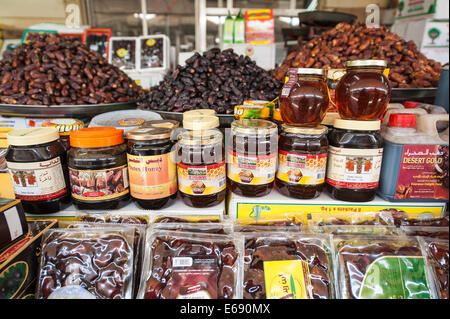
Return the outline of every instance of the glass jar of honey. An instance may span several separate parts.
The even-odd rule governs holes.
[[[389,81],[383,73],[387,65],[386,61],[382,60],[355,60],[346,62],[346,73],[339,82],[336,88],[336,104],[341,118],[349,120],[379,120],[385,111],[390,99],[391,91],[391,86]]]
[[[325,80],[325,70],[321,69],[303,68],[294,69],[289,69],[289,79],[283,87],[280,97],[280,110],[283,121],[288,124],[302,126],[315,126],[319,125],[324,117],[329,105],[329,100],[328,89]]]

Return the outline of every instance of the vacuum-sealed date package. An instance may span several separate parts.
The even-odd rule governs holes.
[[[432,283],[428,272],[426,259],[422,253],[417,237],[395,236],[364,236],[340,235],[332,236],[333,246],[339,286],[338,290],[340,298],[345,299],[434,299],[434,294]]]
[[[345,212],[334,214],[327,213],[315,214],[311,214],[311,218],[308,222],[308,225],[326,226],[333,225],[361,225],[359,226],[368,225],[394,225],[394,220],[391,214],[388,212],[380,211],[382,212]]]
[[[325,236],[304,234],[268,233],[262,233],[244,234],[245,244],[243,294],[244,299],[334,299],[334,279],[329,237]]]
[[[385,235],[398,236],[404,233],[402,230],[394,226],[378,225],[325,225],[321,226],[314,225],[306,227],[305,232],[311,233],[328,234],[338,235],[341,234],[364,235]]]
[[[449,299],[449,240],[442,240],[431,238],[420,238],[419,241],[420,241],[423,252],[427,259],[430,265],[431,271],[435,286],[438,299]]]
[[[149,224],[149,218],[148,214],[133,214],[107,213],[87,213],[83,212],[78,214],[77,220],[84,222],[103,223],[124,224],[128,224],[145,225]]]
[[[405,235],[410,236],[431,237],[431,238],[444,239],[448,240],[449,238],[449,227],[424,226],[401,226],[400,228]]]
[[[301,232],[303,228],[303,223],[298,217],[293,214],[284,214],[286,215],[274,216],[268,216],[261,220],[256,220],[252,218],[241,218],[234,221],[234,232],[238,232],[242,233],[247,232],[266,232],[270,231],[279,232]]]
[[[152,225],[152,230],[166,230],[182,232],[206,233],[209,234],[221,234],[223,235],[228,234],[232,234],[233,230],[232,224],[228,222],[216,223],[193,223],[189,222],[187,223],[171,222],[166,223],[156,223]]]
[[[162,214],[157,214],[159,215],[152,216],[152,222],[153,224],[160,223],[219,223],[223,220],[217,216],[190,215],[184,215]]]
[[[132,298],[133,274],[133,239],[134,233],[132,229],[107,227],[107,228],[56,229],[47,231],[43,236],[40,266],[37,282],[36,299],[128,299]]]
[[[239,285],[242,269],[242,239],[229,235],[202,234],[183,232],[177,232],[162,230],[158,230],[147,234],[145,250],[145,261],[141,278],[141,283],[138,298],[143,299],[237,299],[241,298],[242,292]]]

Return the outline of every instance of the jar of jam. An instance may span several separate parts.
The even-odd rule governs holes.
[[[280,97],[280,111],[284,122],[288,124],[303,126],[315,126],[319,125],[324,117],[329,105],[329,100],[328,89],[325,80],[325,70],[321,69],[301,68],[291,68],[289,71],[289,79],[283,87]]]
[[[224,150],[223,143],[223,135],[217,130],[205,130],[203,131],[186,131],[181,134],[177,149],[177,162],[178,184],[180,195],[182,199],[188,206],[200,208],[214,206],[220,203],[224,200],[226,193],[226,171]]]
[[[383,142],[380,131],[380,121],[357,121],[337,119],[334,124],[334,129],[329,138],[329,151],[326,182],[328,190],[333,198],[344,201],[361,202],[365,202],[373,200],[376,194],[379,182],[382,161],[383,149]]]
[[[127,133],[127,154],[130,190],[131,196],[139,206],[145,209],[160,209],[172,202],[176,199],[177,193],[177,182],[174,144],[170,139],[172,130],[167,128],[146,127],[132,130]]]
[[[78,209],[93,210],[117,209],[128,203],[130,199],[128,171],[127,166],[127,146],[124,142],[123,130],[110,127],[92,127],[70,132],[70,142],[71,148],[68,153],[70,183],[72,191],[72,200]]]
[[[385,111],[390,100],[391,90],[391,86],[389,81],[383,73],[387,65],[386,61],[382,60],[355,60],[346,62],[346,73],[339,82],[336,88],[336,104],[341,118],[351,120],[379,120]]]
[[[229,188],[231,191],[239,195],[249,197],[259,197],[267,195],[272,191],[274,182],[277,165],[278,145],[278,129],[276,124],[270,121],[255,119],[243,119],[232,122],[231,127],[231,132],[228,145],[228,166],[227,173]]]
[[[283,124],[278,144],[279,152],[279,163],[276,178],[276,186],[280,193],[287,196],[302,199],[310,199],[318,197],[322,191],[324,185],[328,151],[327,128],[324,126],[319,126],[315,128],[291,126]]]
[[[71,131],[74,131],[84,127],[84,123],[82,121],[75,119],[50,119],[46,120],[42,123],[42,127],[53,127],[57,129],[59,133],[61,141],[68,151],[70,147],[70,139],[69,135]]]
[[[70,196],[66,150],[60,140],[58,132],[55,128],[27,128],[8,132],[7,139],[9,146],[6,156],[7,167],[11,178],[16,198],[21,200],[25,212],[32,214],[42,214],[55,213],[69,206],[70,202]]]

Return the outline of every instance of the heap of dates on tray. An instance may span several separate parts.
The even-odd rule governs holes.
[[[289,68],[310,68],[343,69],[346,61],[362,59],[377,59],[386,60],[390,69],[389,76],[393,88],[414,88],[437,87],[442,67],[440,63],[426,58],[417,48],[416,44],[412,40],[407,42],[396,34],[389,31],[386,27],[372,28],[367,27],[363,24],[353,25],[340,23],[334,28],[322,33],[320,37],[315,38],[300,47],[300,51],[294,51],[287,56],[281,66],[272,72],[276,79],[282,80],[286,74]]]
[[[146,96],[138,101],[139,108],[164,111],[181,112],[196,109],[213,109],[220,114],[233,114],[234,106],[242,104],[244,100],[266,100],[271,101],[277,97],[281,90],[283,83],[272,77],[270,73],[259,67],[249,57],[235,54],[231,48],[223,51],[215,47],[201,55],[197,53],[187,60],[184,67],[178,66],[172,74],[167,75],[159,85],[152,88]]]
[[[56,34],[43,33],[30,33],[28,41],[17,48],[0,61],[0,103],[7,104],[32,105],[72,105],[101,104],[127,102],[133,102],[144,90],[139,86],[122,71],[111,65],[98,53],[89,49],[86,45],[82,44],[79,40],[64,38]]]

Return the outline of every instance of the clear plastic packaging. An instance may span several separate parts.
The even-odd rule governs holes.
[[[37,282],[36,299],[131,299],[133,286],[134,234],[133,230],[122,227],[113,228],[108,226],[107,228],[61,229],[53,229],[45,232],[42,241],[42,252],[40,260],[40,267]]]
[[[164,35],[150,35],[139,37],[139,48],[140,52],[139,59],[139,67],[141,71],[155,71],[166,70],[170,68],[170,41],[168,37]]]
[[[270,231],[279,232],[301,232],[303,228],[303,224],[301,220],[294,214],[283,214],[285,215],[265,217],[263,220],[256,220],[252,218],[241,218],[234,221],[234,227],[233,225],[234,232],[266,232]]]
[[[181,232],[188,232],[201,233],[214,234],[229,235],[233,233],[233,226],[230,222],[214,223],[196,223],[188,222],[184,223],[176,222],[166,222],[164,223],[156,223],[152,225],[152,231],[161,230],[167,230]]]
[[[146,225],[150,223],[150,217],[148,213],[136,214],[112,213],[107,213],[105,214],[101,213],[97,213],[78,211],[77,212],[76,220],[83,222],[102,223],[123,224],[142,225]]]
[[[376,225],[325,225],[321,226],[308,226],[304,231],[309,233],[330,234],[337,235],[341,234],[364,235],[385,235],[398,236],[403,234],[403,231],[398,228],[394,226]]]
[[[151,221],[152,224],[159,223],[218,223],[222,222],[222,218],[216,215],[182,215],[166,214],[161,213],[152,216]]]
[[[242,273],[243,242],[241,237],[226,235],[202,234],[160,230],[147,234],[145,250],[145,257],[138,299],[240,299],[242,295],[242,289],[240,285]]]
[[[379,212],[347,212],[336,214],[325,213],[321,214],[314,214],[308,222],[308,226],[318,226],[341,225],[377,225],[394,226],[394,219],[390,213],[385,211],[381,211]]]
[[[400,228],[404,233],[405,235],[410,236],[414,236],[429,237],[439,239],[444,239],[448,240],[449,238],[449,227],[424,226],[401,226]]]
[[[430,238],[419,238],[420,243],[423,253],[426,257],[429,263],[430,267],[430,271],[434,284],[436,291],[437,298],[442,299],[449,299],[449,244],[448,240],[441,240]]]
[[[139,57],[138,46],[139,45],[137,37],[110,37],[109,56],[109,63],[119,68],[121,70],[126,71],[136,70],[138,67],[138,61]]]
[[[428,271],[428,265],[421,250],[417,238],[404,236],[397,237],[391,236],[377,236],[331,235],[334,261],[336,269],[335,273],[339,286],[337,290],[340,299],[434,299],[435,295]]]
[[[329,236],[306,234],[271,233],[262,233],[244,234],[245,244],[243,295],[244,299],[333,299],[335,295],[333,267],[330,246]]]
[[[409,218],[406,213],[399,211],[395,211],[397,212],[392,212],[395,222],[396,226],[422,226],[443,227],[447,227],[450,225],[448,216],[437,218],[433,218],[432,216],[426,215],[421,219],[422,215],[418,218]]]

